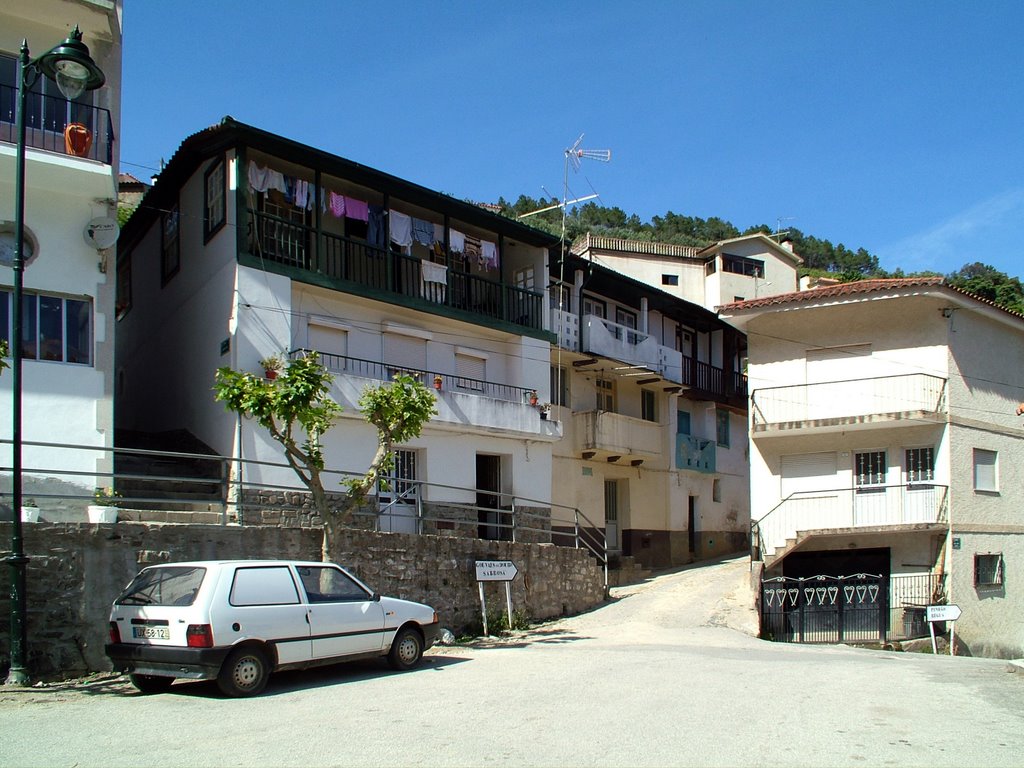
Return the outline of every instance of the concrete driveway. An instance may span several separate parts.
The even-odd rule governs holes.
[[[738,559],[662,575],[642,585],[613,590],[614,601],[591,613],[550,623],[512,637],[431,651],[422,669],[396,674],[379,663],[359,663],[273,677],[263,697],[239,700],[223,699],[209,682],[176,684],[168,694],[141,697],[116,678],[44,689],[0,689],[0,765],[52,766],[293,765],[566,766],[774,765],[1019,766],[1024,752],[1024,675],[1007,673],[1007,662],[828,647],[773,644],[754,639],[746,560]]]

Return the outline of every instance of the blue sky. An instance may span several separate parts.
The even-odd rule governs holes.
[[[586,163],[569,178],[570,197],[599,192],[601,203],[649,218],[666,212],[728,219],[739,227],[777,223],[875,253],[887,269],[954,271],[967,262],[982,261],[1016,276],[1024,272],[1018,225],[1024,218],[1024,5],[1020,0],[877,2],[680,0],[675,2],[359,2],[316,0],[265,3],[248,0],[125,0],[121,168],[144,179],[189,135],[228,116],[447,193],[478,201],[562,193],[563,151],[583,132],[585,148],[613,150],[611,163]]]

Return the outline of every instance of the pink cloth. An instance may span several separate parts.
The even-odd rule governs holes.
[[[368,207],[368,202],[345,196],[344,200],[345,206],[345,217],[367,222],[369,218]]]
[[[329,194],[328,204],[331,212],[334,216],[339,218],[344,216],[346,212],[346,201],[345,197],[332,191]]]

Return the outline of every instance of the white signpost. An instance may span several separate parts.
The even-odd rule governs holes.
[[[512,561],[475,561],[475,568],[481,604],[484,636],[489,636],[487,621],[486,606],[484,590],[484,581],[505,582],[506,603],[509,629],[512,629],[512,609],[510,583],[518,573],[518,569]]]
[[[951,624],[950,629],[950,655],[954,655],[955,626],[955,622],[961,615],[961,609],[955,604],[947,605],[931,605],[926,607],[926,619],[929,623],[933,651],[933,655],[937,653],[936,639],[934,622],[948,622]]]

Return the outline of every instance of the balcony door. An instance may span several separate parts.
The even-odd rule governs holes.
[[[476,502],[478,509],[478,535],[480,539],[495,540],[512,540],[511,515],[501,509],[501,457],[496,455],[476,454]]]
[[[417,452],[409,450],[399,449],[394,452],[394,462],[391,474],[381,485],[379,492],[380,529],[387,532],[418,533],[419,484],[417,482]]]
[[[878,525],[894,522],[887,513],[887,491],[886,487],[887,465],[886,450],[872,451],[854,453],[854,526]]]
[[[621,551],[621,533],[619,525],[619,480],[605,480],[604,485],[604,498],[605,526],[607,547],[609,551]]]

